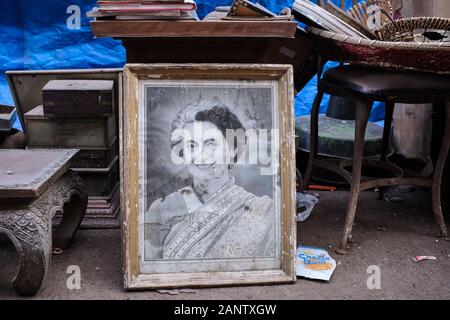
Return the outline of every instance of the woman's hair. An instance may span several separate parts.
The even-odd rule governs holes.
[[[225,138],[227,130],[245,130],[241,122],[235,114],[226,106],[220,103],[212,103],[205,100],[204,100],[187,105],[181,109],[176,118],[172,123],[172,133],[170,145],[172,149],[183,143],[183,137],[179,135],[174,136],[173,134],[176,129],[183,129],[185,125],[197,121],[202,122],[210,122],[216,126],[222,133]],[[244,145],[239,144],[236,138],[234,138],[234,143],[233,147],[236,152],[235,162],[244,150]],[[178,156],[183,157],[183,150],[181,147]]]

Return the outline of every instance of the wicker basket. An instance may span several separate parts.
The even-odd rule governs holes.
[[[418,17],[416,18],[411,18],[398,20],[388,23],[379,31],[380,39],[387,41],[412,42],[428,42],[432,40],[425,37],[417,39],[416,37],[419,29],[423,32],[441,30],[447,38],[435,39],[436,42],[442,42],[447,39],[450,39],[450,19],[446,18],[430,17]]]
[[[328,60],[349,62],[356,64],[368,65],[390,69],[401,70],[411,70],[429,72],[450,74],[450,42],[407,42],[371,40],[346,36],[333,32],[326,31],[312,27],[306,28],[317,42],[320,51]],[[386,35],[396,27],[387,26],[382,30]],[[407,32],[397,31],[389,34],[407,34]],[[404,25],[400,20],[396,26]],[[406,26],[404,29],[399,28],[395,30],[407,30]],[[436,19],[427,19],[430,21]]]

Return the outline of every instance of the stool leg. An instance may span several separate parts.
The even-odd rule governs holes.
[[[28,209],[20,209],[18,210],[10,210],[5,217],[6,227],[0,226],[0,233],[5,233],[14,244],[20,260],[20,265],[18,273],[13,282],[13,286],[18,294],[22,296],[34,296],[39,290],[45,277],[49,264],[51,252],[51,238],[50,234],[51,230],[45,225],[48,223],[45,218],[35,214],[35,212]]]
[[[393,116],[394,109],[395,103],[391,102],[386,102],[385,113],[385,119],[382,145],[382,149],[380,159],[381,160],[383,161],[387,159],[387,155],[389,146],[390,136],[392,124]]]
[[[301,192],[304,192],[309,185],[311,181],[315,159],[317,157],[318,147],[318,122],[320,107],[321,102],[323,98],[324,92],[319,86],[318,92],[314,101],[314,102],[311,114],[310,123],[310,146],[308,163],[301,189]]]
[[[381,161],[386,161],[387,159],[387,155],[389,146],[391,130],[392,126],[393,115],[395,103],[391,102],[386,102],[385,107],[385,120],[384,124],[383,135],[382,148],[380,158]],[[383,200],[384,198],[384,187],[380,187],[379,190],[379,200]]]
[[[64,207],[62,221],[56,229],[53,235],[53,244],[54,248],[65,249],[68,247],[83,219],[86,211],[88,201],[88,197],[83,186],[82,181],[78,174],[72,171],[70,171],[58,181],[56,185],[62,185],[71,190],[68,194],[71,194],[70,201],[66,202]]]
[[[369,100],[358,99],[356,105],[355,137],[354,148],[351,192],[348,204],[345,225],[339,249],[335,250],[339,254],[347,254],[348,252],[347,245],[348,247],[348,241],[352,231],[360,189],[360,185],[362,166],[364,151],[365,132],[373,102]]]
[[[443,216],[442,207],[441,191],[442,183],[442,176],[445,166],[450,147],[450,99],[446,101],[445,109],[446,119],[445,132],[439,154],[436,164],[434,173],[433,178],[432,197],[433,207],[433,213],[436,221],[439,227],[441,235],[444,239],[448,238],[447,230]]]
[[[17,293],[22,296],[33,296],[39,291],[47,272],[49,261],[50,252],[45,252],[45,243],[38,247],[31,245],[17,237],[20,244],[18,252],[20,257],[20,264],[19,273],[13,281],[13,285]],[[46,241],[45,239],[41,241]]]

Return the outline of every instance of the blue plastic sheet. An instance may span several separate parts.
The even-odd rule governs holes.
[[[0,0],[0,104],[14,104],[4,73],[7,70],[16,70],[84,68],[121,67],[125,62],[125,50],[119,41],[107,38],[94,39],[86,12],[96,5],[96,0]],[[295,115],[309,114],[316,91],[316,79],[314,78],[296,97]],[[197,0],[198,8],[197,13],[201,19],[217,6],[230,5],[233,0]],[[292,6],[293,0],[258,0],[259,3],[276,13],[280,12],[282,8]],[[372,121],[382,119],[384,115],[382,108],[375,108],[372,117]],[[325,112],[328,100],[324,99],[321,110]],[[20,128],[18,121],[14,126]],[[350,6],[351,0],[346,0]]]
[[[120,41],[109,39],[94,39],[86,13],[96,4],[96,0],[0,0],[0,104],[14,104],[4,72],[8,70],[58,69],[81,68],[120,67],[125,63],[125,50]],[[20,129],[20,124],[17,120],[15,127]]]

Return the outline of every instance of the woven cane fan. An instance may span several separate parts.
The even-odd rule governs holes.
[[[365,1],[358,3],[351,8],[350,8],[348,12],[354,19],[358,21],[365,27],[372,31],[378,30],[382,28],[385,24],[393,21],[394,14],[392,5],[390,0],[368,0],[367,2]]]

